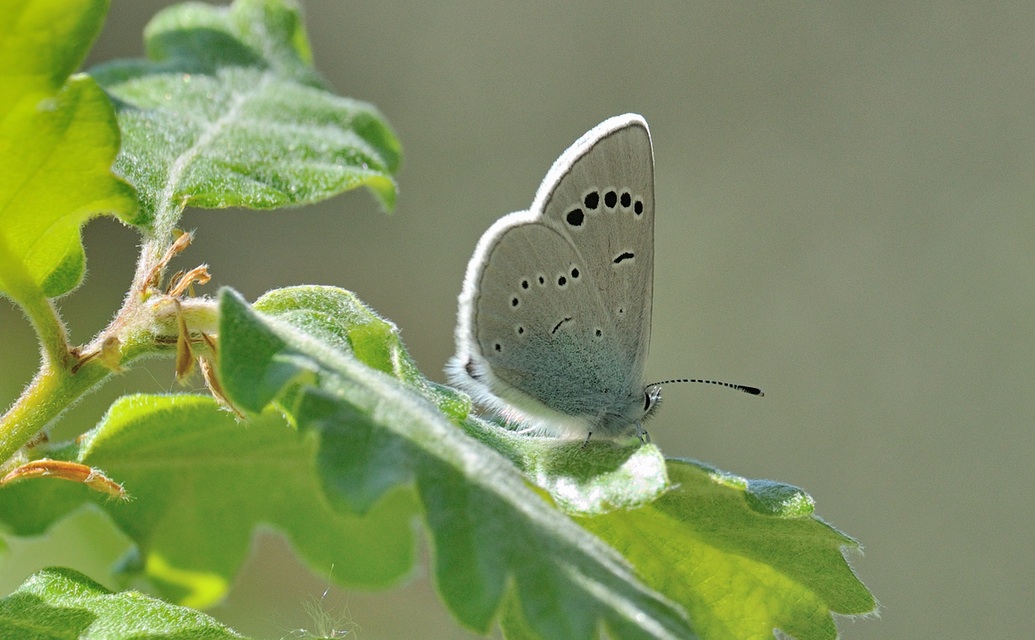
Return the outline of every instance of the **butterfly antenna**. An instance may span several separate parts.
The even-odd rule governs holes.
[[[722,386],[737,390],[760,397],[765,395],[761,389],[756,387],[713,380],[683,378],[681,379],[673,379],[650,383],[645,386],[651,387],[675,383],[698,383],[716,385]]]

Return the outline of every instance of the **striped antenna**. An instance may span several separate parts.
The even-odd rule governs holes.
[[[698,383],[716,385],[722,386],[741,391],[756,396],[764,396],[764,392],[760,388],[744,385],[713,380],[681,378],[683,379],[673,379],[655,382],[647,384],[646,387],[651,387],[675,383]]]

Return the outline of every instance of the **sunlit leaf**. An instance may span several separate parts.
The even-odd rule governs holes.
[[[368,187],[387,210],[394,206],[400,146],[386,122],[372,105],[330,93],[312,66],[312,56],[297,3],[290,0],[239,0],[226,8],[194,3],[173,6],[158,14],[145,30],[148,59],[109,62],[90,71],[116,100],[125,142],[115,168],[137,187],[148,224],[158,216],[177,218],[184,205],[211,208],[237,206],[264,209],[314,202],[362,185]]]
[[[68,77],[80,64],[101,27],[107,8],[107,1],[73,0],[13,0],[5,2],[0,29],[0,291],[19,301],[42,297],[55,297],[71,291],[81,282],[86,265],[80,233],[82,225],[91,218],[108,212],[131,222],[138,211],[132,188],[111,174],[111,166],[119,147],[119,131],[110,101],[91,78],[83,76]]]

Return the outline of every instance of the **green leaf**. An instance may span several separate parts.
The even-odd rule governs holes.
[[[80,573],[68,569],[49,568],[32,575],[14,592],[0,601],[0,637],[24,640],[109,640],[114,639],[153,640],[178,638],[196,640],[240,639],[245,637],[210,617],[192,609],[176,606],[134,591],[113,593]]]
[[[844,549],[857,550],[859,543],[813,516],[813,500],[798,488],[767,481],[749,481],[691,461],[670,459],[667,469],[674,488],[650,504],[632,511],[616,511],[578,521],[624,554],[637,568],[648,584],[687,609],[697,635],[706,640],[772,638],[774,628],[801,640],[837,638],[837,630],[831,613],[864,614],[875,610],[875,600],[850,569],[844,557]]]
[[[352,353],[365,364],[406,382],[449,416],[458,420],[465,418],[472,407],[469,398],[451,388],[431,382],[422,375],[403,345],[396,326],[375,313],[352,293],[341,289],[316,286],[298,286],[274,290],[264,295],[256,304],[257,310],[298,327],[338,352]],[[263,389],[264,395],[271,392]]]
[[[297,3],[287,0],[239,0],[228,8],[192,3],[174,6],[158,14],[144,30],[149,60],[117,61],[93,69],[91,73],[116,99],[125,143],[115,168],[138,188],[148,225],[159,216],[170,229],[185,205],[212,208],[236,206],[264,209],[314,202],[359,186],[368,186],[386,209],[392,209],[397,192],[394,177],[400,158],[399,144],[381,115],[369,104],[335,95],[327,91],[311,63],[311,54]]]
[[[113,213],[130,222],[137,212],[132,188],[111,174],[111,166],[119,147],[119,132],[110,101],[91,78],[68,75],[78,67],[102,25],[108,2],[95,0],[13,0],[5,4],[0,36],[0,292],[22,303],[43,297],[55,297],[73,290],[82,280],[86,261],[79,230],[88,219],[104,213]]]
[[[484,633],[503,610],[503,598],[516,598],[520,614],[508,609],[507,618],[520,617],[540,638],[579,639],[596,637],[602,626],[621,638],[693,638],[683,613],[640,583],[622,558],[550,505],[509,460],[464,432],[440,412],[442,396],[410,381],[405,368],[392,364],[403,352],[390,325],[370,312],[337,315],[326,310],[355,306],[352,294],[328,287],[298,287],[259,300],[254,311],[235,292],[221,292],[220,377],[229,398],[253,413],[275,400],[301,429],[319,434],[321,472],[326,490],[343,509],[360,512],[376,507],[395,486],[415,487],[432,541],[437,586],[445,602],[462,623]],[[392,336],[386,348],[372,348],[368,335]],[[499,428],[467,422],[471,430]]]
[[[511,459],[542,488],[546,490],[557,505],[568,514],[580,516],[600,515],[618,509],[633,509],[651,502],[670,489],[665,459],[655,445],[625,444],[602,439],[585,443],[581,441],[553,442],[539,438],[517,437],[505,432],[509,436],[504,443],[494,443],[495,448],[507,451]]]
[[[266,412],[241,425],[209,397],[190,395],[124,397],[112,405],[104,419],[75,446],[51,452],[51,457],[61,457],[102,469],[123,484],[131,499],[127,501],[110,500],[80,485],[49,479],[18,483],[0,490],[0,516],[8,529],[21,536],[39,534],[59,518],[88,501],[97,503],[138,546],[138,567],[172,600],[195,607],[211,606],[223,597],[251,548],[251,539],[257,527],[270,526],[284,533],[296,551],[319,573],[334,565],[334,577],[351,586],[384,587],[403,576],[412,564],[416,545],[409,525],[414,499],[405,491],[395,491],[362,516],[336,510],[323,494],[317,470],[317,439],[314,434],[298,434],[275,411]]]
[[[0,73],[5,78],[0,88],[0,108],[1,120],[16,106],[15,101],[28,94],[57,92],[68,78],[81,64],[91,44],[99,33],[109,4],[108,0],[73,0],[53,1],[31,0],[5,0],[5,19],[0,22]]]

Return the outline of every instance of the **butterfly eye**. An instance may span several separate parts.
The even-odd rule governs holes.
[[[655,385],[653,386],[647,386],[644,390],[644,414],[649,414],[656,410],[661,398],[661,388]]]

